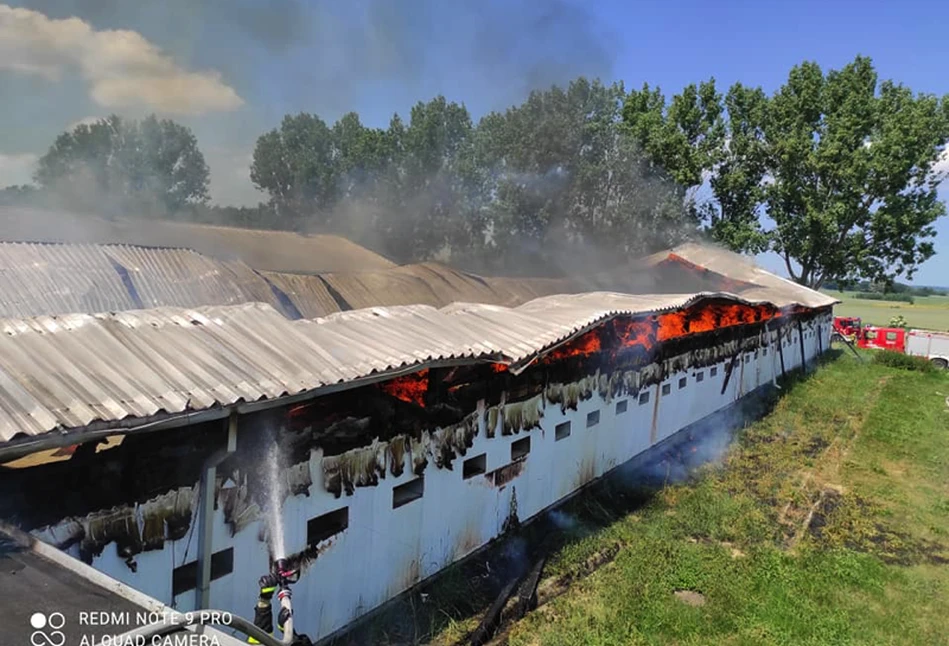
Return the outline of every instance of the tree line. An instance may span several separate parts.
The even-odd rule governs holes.
[[[916,298],[926,298],[932,296],[944,296],[949,293],[946,289],[927,286],[914,286],[896,281],[882,281],[878,282],[863,280],[850,283],[844,283],[832,280],[825,283],[825,289],[843,292],[848,290],[853,293],[853,297],[857,299],[893,302],[903,302],[915,305]]]
[[[523,103],[474,120],[464,105],[440,97],[414,105],[405,120],[395,113],[386,128],[367,127],[354,112],[330,124],[314,113],[290,115],[256,141],[249,178],[269,199],[256,207],[218,207],[208,203],[209,171],[192,132],[179,124],[150,117],[138,123],[114,117],[61,134],[38,163],[34,187],[14,187],[0,193],[0,204],[59,200],[100,210],[258,227],[341,233],[402,262],[439,259],[474,268],[507,271],[600,269],[690,239],[706,237],[741,253],[775,252],[785,260],[789,274],[800,283],[819,288],[829,281],[887,281],[912,274],[933,252],[934,222],[946,212],[935,187],[946,177],[942,157],[949,135],[949,101],[880,80],[869,58],[859,57],[841,69],[826,71],[809,61],[792,68],[785,83],[772,94],[738,83],[721,92],[714,79],[690,85],[670,98],[650,85],[627,92],[622,85],[579,78],[566,85],[532,92]]]

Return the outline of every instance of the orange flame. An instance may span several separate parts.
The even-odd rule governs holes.
[[[506,364],[496,363],[491,364],[492,371],[496,373],[502,373],[508,371],[508,367]]]
[[[428,369],[424,369],[419,372],[392,379],[379,385],[380,389],[387,394],[403,401],[410,403],[414,403],[421,407],[425,406],[425,396],[428,390],[429,382],[429,378]]]
[[[659,325],[658,340],[663,341],[690,334],[712,331],[720,328],[766,321],[774,317],[774,309],[766,305],[722,304],[712,303],[664,314],[659,316]]]
[[[613,319],[613,328],[622,347],[641,346],[648,349],[654,346],[656,342],[656,322],[654,318],[650,317],[649,319],[629,320],[631,319]]]
[[[780,315],[780,311],[765,305],[756,306],[733,303],[706,303],[676,311],[639,319],[613,319],[612,331],[618,341],[619,349],[637,346],[650,349],[657,343],[693,334],[708,332],[727,327],[763,322]],[[548,362],[573,357],[583,357],[602,351],[601,335],[610,329],[603,326],[586,333],[554,350],[544,360]]]
[[[584,356],[597,353],[601,350],[601,342],[598,329],[594,329],[578,337],[571,342],[553,350],[549,355],[549,359],[554,361],[574,356],[580,355]]]

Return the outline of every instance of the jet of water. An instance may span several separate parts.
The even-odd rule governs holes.
[[[286,556],[284,536],[284,529],[282,519],[282,473],[279,445],[275,440],[267,453],[265,466],[266,470],[265,486],[267,487],[267,510],[266,517],[274,560],[282,558]]]

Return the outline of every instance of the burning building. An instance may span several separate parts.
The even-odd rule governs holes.
[[[635,457],[674,441],[677,434],[765,388],[784,374],[808,364],[829,347],[834,300],[758,269],[735,256],[690,245],[647,260],[657,281],[704,288],[680,293],[628,294],[602,291],[542,296],[513,307],[481,303],[369,307],[292,320],[271,303],[252,303],[3,319],[0,340],[0,516],[98,570],[181,611],[208,606],[247,615],[256,601],[256,582],[275,556],[287,556],[302,572],[294,591],[296,628],[316,639],[332,634]],[[597,277],[620,290],[629,276]]]

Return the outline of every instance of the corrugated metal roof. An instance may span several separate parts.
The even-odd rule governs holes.
[[[826,307],[841,302],[820,292],[806,287],[767,271],[757,265],[748,258],[723,249],[691,243],[674,248],[670,253],[698,266],[725,276],[730,279],[752,283],[755,287],[739,292],[743,296],[747,293],[749,298],[763,298],[780,307],[785,307],[797,304],[813,308]]]
[[[188,249],[158,248],[111,244],[102,245],[0,242],[0,316],[17,317],[130,310],[157,307],[193,307],[261,302],[272,305],[290,318],[315,318],[345,309],[416,304],[443,306],[459,300],[514,306],[540,295],[572,290],[566,280],[485,278],[432,263],[404,266],[377,272],[316,275],[292,274],[254,270],[240,260],[217,260]]]
[[[259,273],[268,281],[287,296],[302,317],[307,318],[315,318],[328,315],[340,311],[339,305],[330,293],[324,281],[318,276],[263,271]]]
[[[321,278],[336,292],[350,309],[361,309],[371,307],[423,304],[438,307],[455,302],[472,302],[516,306],[538,296],[575,291],[578,287],[570,281],[538,278],[501,278],[485,277],[455,269],[438,263],[429,262],[402,266],[382,271],[369,272],[322,274]]]
[[[138,307],[101,248],[82,245],[44,245],[17,243],[0,243],[0,315],[11,317],[25,317],[46,314],[124,310]]]
[[[19,317],[128,310],[165,306],[188,307],[238,304],[248,302],[265,302],[277,308],[282,307],[266,280],[240,261],[227,262],[217,261],[187,249],[146,248],[123,245],[98,245],[43,243],[18,243],[0,242],[0,317]]]
[[[393,262],[374,252],[340,236],[321,234],[308,235],[287,231],[250,229],[183,222],[141,217],[108,220],[94,215],[57,210],[0,206],[0,240],[71,243],[106,243],[186,248],[224,260],[239,259],[258,270],[312,273],[343,271],[365,271],[380,270],[396,266]]]
[[[494,277],[486,277],[482,278],[498,296],[497,304],[509,306],[515,306],[529,301],[535,298],[556,294],[564,294],[587,290],[591,288],[576,280],[528,277],[524,278]]]
[[[206,409],[216,405],[270,398],[346,379],[351,374],[297,330],[292,323],[268,305],[254,304],[195,310],[166,308],[95,315],[84,314],[2,321],[0,340],[0,439],[9,440],[18,432],[33,435],[59,428],[77,428],[97,422]]]
[[[420,367],[429,362],[478,358],[516,363],[528,360],[598,322],[619,314],[634,315],[679,308],[706,297],[746,302],[732,295],[717,293],[639,296],[604,293],[544,297],[517,308],[478,304],[456,304],[441,310],[425,306],[377,308],[334,314],[323,319],[290,321],[265,303],[190,309],[164,308],[93,315],[83,314],[0,320],[0,441],[10,441],[20,434],[35,436],[54,430],[78,429],[91,424],[200,410],[300,393],[406,367]]]

